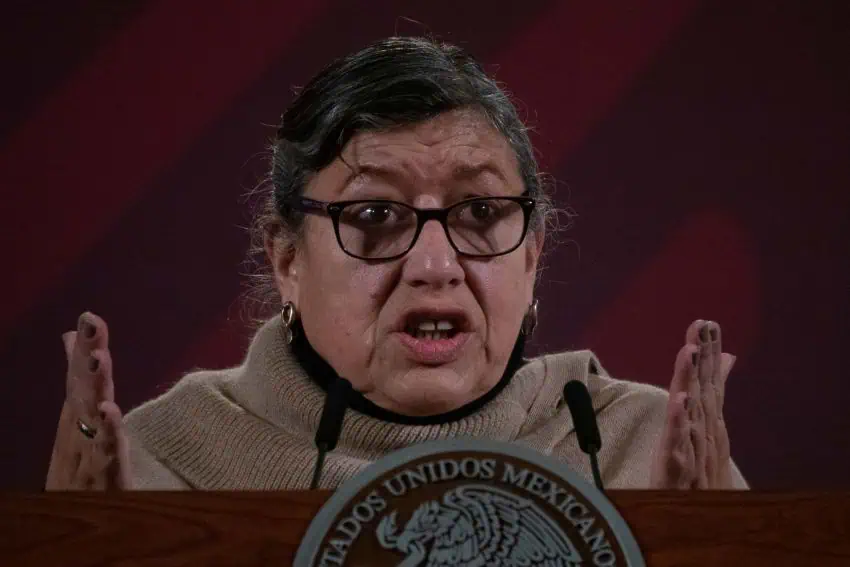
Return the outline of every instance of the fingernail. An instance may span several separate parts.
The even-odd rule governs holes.
[[[716,328],[712,328],[710,331],[711,340],[716,342],[718,334]]]
[[[708,341],[709,337],[708,330],[706,326],[704,326],[700,329],[699,336],[700,334],[700,339],[704,342]]]
[[[89,362],[89,369],[91,372],[95,372],[98,370],[99,366],[99,361],[98,359],[94,357],[90,357]]]
[[[96,327],[90,323],[84,321],[81,326],[82,332],[85,338],[90,339],[94,337],[96,333]]]

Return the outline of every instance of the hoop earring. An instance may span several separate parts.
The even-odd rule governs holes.
[[[292,326],[296,317],[296,311],[294,303],[288,301],[284,303],[281,312],[282,333],[286,344],[291,344],[293,340],[293,335]]]
[[[523,318],[521,330],[527,338],[531,337],[535,330],[538,322],[538,307],[539,301],[535,298],[532,302]]]

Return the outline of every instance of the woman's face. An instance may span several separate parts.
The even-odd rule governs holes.
[[[511,253],[486,260],[459,256],[449,243],[440,222],[427,222],[412,249],[398,260],[369,263],[346,255],[338,244],[330,217],[307,215],[304,235],[289,254],[281,246],[272,253],[281,297],[294,303],[311,346],[342,376],[378,406],[406,415],[433,415],[460,407],[489,391],[502,376],[532,297],[536,269],[542,242],[541,235],[530,232],[521,246]],[[380,133],[362,133],[351,139],[338,159],[313,177],[304,196],[324,201],[363,199],[391,199],[422,208],[444,207],[466,198],[481,196],[519,196],[524,190],[515,156],[504,137],[476,113],[459,111],[444,114],[417,126]],[[412,328],[428,327],[430,322],[448,321],[452,326],[451,338],[411,333]]]

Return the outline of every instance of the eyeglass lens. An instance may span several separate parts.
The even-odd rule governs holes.
[[[417,220],[416,210],[400,203],[372,201],[348,204],[340,212],[338,229],[341,242],[345,252],[360,257],[374,259],[387,258],[402,254],[411,247],[416,236]],[[451,208],[447,220],[449,239],[460,253],[475,256],[487,256],[505,252],[517,246],[522,239],[525,222],[523,208],[519,203],[505,199],[494,198],[465,202]]]

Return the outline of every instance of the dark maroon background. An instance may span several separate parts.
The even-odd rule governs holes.
[[[714,318],[723,325],[725,347],[739,357],[728,387],[727,413],[734,455],[756,488],[850,487],[850,374],[844,361],[850,339],[850,253],[848,25],[846,2],[702,2],[686,0],[595,2],[459,0],[426,2],[264,1],[67,1],[7,3],[1,21],[0,185],[3,189],[2,376],[0,487],[37,489],[42,485],[63,394],[64,359],[59,333],[74,326],[78,313],[89,308],[104,316],[111,326],[119,404],[128,409],[161,391],[188,369],[238,362],[247,336],[238,310],[247,212],[241,197],[261,173],[263,143],[298,86],[331,59],[385,35],[429,31],[466,46],[488,64],[516,95],[531,123],[544,165],[559,181],[557,198],[578,213],[575,225],[552,250],[541,287],[542,323],[534,351],[592,347],[610,371],[621,377],[667,385],[677,349],[691,318]]]

